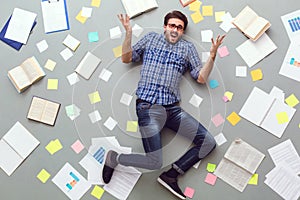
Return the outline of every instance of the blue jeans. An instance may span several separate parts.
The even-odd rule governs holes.
[[[180,158],[173,164],[173,168],[177,170],[181,174],[182,174],[192,167],[197,162],[205,157],[215,148],[216,144],[213,137],[203,125],[186,112],[178,105],[173,105],[163,106],[154,104],[154,105],[147,102],[139,102],[136,106],[136,111],[138,118],[138,122],[142,138],[143,146],[145,151],[145,155],[139,154],[121,154],[118,158],[119,164],[153,170],[161,168],[163,163],[162,156],[161,131],[164,127],[166,127],[183,136],[190,140],[194,145]]]

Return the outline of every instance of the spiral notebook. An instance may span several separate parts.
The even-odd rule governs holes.
[[[68,16],[66,0],[41,0],[42,13],[45,33],[51,33],[60,31],[69,30],[70,29]]]

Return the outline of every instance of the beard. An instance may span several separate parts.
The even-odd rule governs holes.
[[[176,43],[181,39],[182,35],[181,35],[177,32],[175,31],[165,30],[164,34],[166,39],[169,43],[174,44]]]

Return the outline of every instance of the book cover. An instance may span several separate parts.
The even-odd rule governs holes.
[[[133,18],[144,13],[154,9],[158,7],[156,0],[142,0],[144,1],[138,0],[121,0],[122,3],[128,16],[131,18]]]

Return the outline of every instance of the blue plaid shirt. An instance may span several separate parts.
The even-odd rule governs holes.
[[[191,75],[195,80],[198,78],[199,72],[202,67],[202,63],[199,57],[195,46],[191,43],[183,39],[179,40],[176,44],[172,44],[166,41],[164,34],[160,34],[153,32],[147,34],[132,47],[132,62],[138,62],[142,61],[143,65],[140,72],[141,77],[139,81],[136,93],[137,97],[153,104],[166,105],[172,104],[180,101],[181,100],[179,87],[182,76],[188,69]]]

